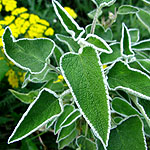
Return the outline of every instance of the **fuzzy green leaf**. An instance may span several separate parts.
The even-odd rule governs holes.
[[[88,34],[86,38],[85,37],[85,41],[83,41],[83,45],[84,44],[87,46],[89,46],[101,52],[104,52],[109,54],[112,53],[112,49],[110,47],[105,41],[106,40],[104,40],[100,37],[96,35],[92,34]]]
[[[107,41],[111,41],[113,37],[113,36],[112,32],[110,28],[108,28],[105,30],[103,26],[100,24],[96,24],[95,29],[94,35],[95,34],[100,37]],[[91,29],[92,25],[90,24],[91,25],[87,25],[86,28],[86,33],[89,34],[90,34]]]
[[[77,40],[84,34],[85,30],[83,28],[79,27],[79,26],[75,21],[68,13],[58,2],[59,1],[53,0],[52,1],[52,3],[56,14],[61,22],[61,23],[67,32],[72,35],[72,37],[76,40]]]
[[[150,99],[150,81],[150,77],[148,76],[144,73],[136,69],[133,69],[131,68],[126,64],[120,61],[120,62],[115,63],[113,67],[109,70],[108,76],[108,80],[109,86],[112,90],[121,89],[122,89],[128,92],[129,93],[142,98],[146,99]]]
[[[60,141],[59,141],[58,145],[58,149],[62,149],[66,146],[67,146],[71,143],[72,143],[75,138],[76,138],[77,134],[77,130],[74,130],[71,134],[64,139]]]
[[[59,34],[56,35],[56,36],[58,40],[66,44],[67,44],[68,47],[70,51],[75,52],[77,52],[77,54],[80,47],[80,45],[75,41],[74,40],[72,37],[66,36]]]
[[[111,130],[109,141],[108,145],[107,150],[140,150],[146,150],[146,144],[144,136],[142,123],[138,116],[133,116],[125,120],[115,128]]]
[[[141,10],[137,13],[136,14],[136,15],[139,20],[148,30],[150,33],[150,20],[146,18],[150,18],[150,13],[149,12],[142,9],[139,9]]]
[[[150,39],[146,40],[144,40],[134,44],[133,46],[132,44],[132,49],[135,50],[141,51],[144,50],[142,51],[146,50],[150,50]]]
[[[81,52],[82,49],[82,53],[77,54],[73,53],[68,53],[63,56],[61,60],[61,69],[64,77],[71,91],[77,105],[80,110],[81,113],[92,129],[97,137],[102,140],[103,144],[107,144],[109,132],[110,123],[109,112],[108,100],[107,93],[107,89],[104,81],[105,79],[98,56],[97,51],[90,47],[85,47],[85,48],[78,50]]]
[[[57,120],[56,124],[55,122],[55,126],[54,131],[56,135],[61,128],[63,123],[69,115],[74,109],[74,106],[72,105],[68,105],[68,104],[64,106],[64,110],[62,114],[61,114]]]
[[[34,39],[28,39],[14,40],[14,38],[13,38],[10,30],[8,26],[5,30],[3,37],[4,46],[4,50],[5,54],[14,64],[23,69],[26,70],[30,71],[30,73],[36,74],[41,72],[46,68],[48,59],[52,55],[53,51],[55,45],[53,41],[49,39],[44,38]]]
[[[138,8],[131,5],[124,5],[120,6],[117,13],[121,15],[132,14],[134,14],[138,12],[140,10]]]
[[[102,52],[100,56],[102,64],[108,64],[112,63],[116,60],[120,58],[121,56],[120,44],[118,43],[117,43],[110,45],[110,46],[113,51],[111,54],[103,53]]]
[[[120,42],[121,46],[121,49],[122,55],[129,56],[134,54],[131,48],[131,39],[128,28],[127,28],[125,24],[123,22],[122,27],[122,33],[121,44]]]
[[[112,108],[121,115],[123,115],[128,116],[138,114],[136,115],[141,115],[132,105],[123,99],[122,99],[118,97],[116,98],[114,98],[112,102]]]
[[[64,139],[70,135],[76,128],[76,123],[72,123],[72,124],[66,127],[63,127],[58,134],[57,138],[57,142],[58,142]]]
[[[39,93],[39,90],[31,91],[28,93],[22,93],[12,90],[9,91],[18,99],[22,102],[28,104],[32,103],[36,98]]]
[[[60,101],[58,100],[58,96],[53,92],[52,91],[47,89],[43,89],[39,94],[33,103],[31,103],[27,110],[24,114],[10,137],[8,141],[8,143],[13,143],[13,142],[21,140],[29,135],[44,125],[52,119],[57,116],[59,116],[62,110],[62,106],[60,105]]]

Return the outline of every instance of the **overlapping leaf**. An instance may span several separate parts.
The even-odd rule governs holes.
[[[117,13],[122,15],[129,14],[135,14],[140,10],[138,8],[131,5],[123,5],[121,6],[120,6]]]
[[[102,144],[107,144],[109,133],[110,123],[109,114],[109,110],[107,93],[107,89],[105,83],[105,78],[100,65],[100,60],[98,59],[98,55],[96,51],[92,48],[90,47],[86,47],[82,49],[81,49],[79,50],[83,52],[78,54],[72,53],[68,53],[62,57],[61,62],[61,70],[66,81],[69,87],[70,88],[76,103],[81,113],[92,129],[97,137],[104,143]]]
[[[44,38],[34,39],[28,39],[14,40],[14,38],[12,36],[10,29],[7,27],[3,36],[4,48],[5,55],[16,65],[22,69],[30,71],[30,73],[36,74],[41,72],[46,68],[48,59],[52,55],[54,48],[55,45],[53,41],[49,39]]]

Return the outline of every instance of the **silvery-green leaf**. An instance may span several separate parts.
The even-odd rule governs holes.
[[[31,91],[28,93],[21,93],[10,89],[9,91],[18,99],[22,102],[28,104],[32,103],[36,98],[38,96],[39,92],[39,90]]]
[[[144,2],[148,4],[150,4],[150,1],[148,0],[141,0]]]
[[[117,13],[121,15],[131,14],[135,14],[140,10],[138,8],[131,5],[123,5],[121,6],[120,6]]]
[[[114,62],[115,60],[120,59],[121,55],[120,44],[118,43],[113,43],[115,44],[111,44],[110,46],[113,51],[111,54],[103,53],[100,54],[100,56],[102,64],[109,64]]]
[[[105,78],[102,67],[102,65],[100,62],[97,51],[90,47],[83,47],[85,48],[79,50],[80,54],[72,53],[68,53],[61,57],[61,70],[64,78],[70,89],[78,108],[79,108],[80,112],[83,116],[89,125],[92,129],[95,135],[102,141],[104,145],[107,144],[109,134],[110,126],[110,120],[108,100],[108,93],[106,85]]]
[[[113,36],[112,32],[110,28],[104,29],[104,27],[100,24],[96,24],[95,29],[94,35],[95,34],[100,37],[107,41],[111,41],[113,37]],[[92,25],[90,24],[91,25],[87,25],[86,28],[86,33],[89,34],[90,34],[91,29]]]
[[[116,99],[115,97],[112,101],[112,106],[113,110],[114,110],[120,114],[121,115],[126,116],[135,115],[136,114],[141,116],[141,115],[130,103],[125,100],[118,97]]]
[[[12,134],[9,138],[8,143],[12,143],[21,140],[29,135],[44,125],[57,116],[59,116],[62,111],[62,106],[60,98],[58,101],[58,95],[52,91],[46,88],[41,91],[40,92],[36,99],[30,105],[27,110],[24,114],[14,130]]]
[[[78,133],[77,130],[74,130],[70,135],[63,139],[64,140],[59,141],[58,146],[59,149],[63,149],[64,147],[69,145],[69,144],[73,142],[73,141],[76,137]]]
[[[150,59],[138,59],[137,62],[139,63],[143,70],[144,70],[149,73],[150,73]]]
[[[102,8],[103,7],[110,6],[114,4],[116,0],[92,0],[95,4],[96,6]]]
[[[61,128],[63,123],[69,115],[74,109],[74,107],[75,106],[71,105],[68,104],[64,106],[64,110],[62,114],[60,115],[55,124],[54,132],[56,135]]]
[[[85,39],[85,41],[83,41],[83,44],[85,44],[85,46],[89,46],[93,48],[94,49],[99,50],[97,51],[108,53],[108,54],[112,53],[112,49],[110,47],[106,42],[105,40],[104,40],[100,37],[96,35],[92,34],[88,34]]]
[[[144,131],[146,135],[146,136],[150,137],[150,128],[147,122],[143,117],[142,119],[144,126]]]
[[[146,74],[136,69],[131,68],[125,63],[121,61],[120,62],[116,62],[113,66],[109,71],[108,76],[108,83],[111,90],[114,90],[121,89],[129,93],[142,98],[150,100],[150,81],[150,77]]]
[[[62,124],[62,127],[67,126],[74,122],[80,117],[81,117],[80,111],[77,109],[74,110],[74,111],[70,113],[70,114],[65,120]]]
[[[29,71],[30,71],[30,73],[36,74],[40,73],[46,68],[48,59],[52,55],[55,45],[55,43],[51,40],[46,38],[30,39],[24,39],[16,40],[14,39],[10,30],[8,26],[5,30],[3,37],[4,47],[4,52],[7,57],[16,65],[22,69]]]
[[[137,14],[136,12],[136,15],[140,22],[146,27],[149,32],[150,32],[150,20],[148,18],[150,17],[150,13],[149,12],[142,9],[141,8]]]
[[[109,141],[108,145],[107,150],[140,150],[147,150],[147,149],[146,143],[143,131],[143,126],[141,121],[139,117],[137,116],[132,116],[122,121],[116,128],[112,129],[110,134]]]
[[[87,14],[90,19],[94,19],[96,12],[97,9],[95,9],[91,11]],[[103,11],[99,11],[98,17],[101,16],[102,12]]]
[[[75,41],[74,40],[72,37],[66,36],[59,34],[56,35],[56,36],[58,40],[66,44],[67,44],[68,47],[70,51],[74,52],[78,52],[78,51],[80,47],[80,45]]]
[[[72,124],[66,127],[63,127],[59,132],[57,138],[57,142],[58,142],[64,139],[70,135],[76,128],[76,123],[72,123]]]
[[[2,80],[9,69],[9,67],[6,61],[4,60],[0,60],[0,82]]]
[[[54,0],[52,0],[52,3],[56,14],[61,22],[61,23],[65,29],[69,34],[71,34],[75,41],[76,40],[77,40],[84,34],[85,30],[83,28],[79,27],[79,26],[75,21],[68,13],[59,3],[58,1]]]
[[[131,42],[138,42],[139,40],[139,30],[135,28],[131,29],[129,29],[129,33],[131,38]]]
[[[59,66],[60,58],[64,53],[61,48],[56,45],[54,50],[53,55],[55,59],[57,66]]]
[[[81,148],[81,150],[98,150],[96,148],[96,144],[94,142],[87,138],[83,136],[79,136],[76,140],[77,146]]]
[[[134,54],[131,48],[131,39],[128,28],[126,26],[123,22],[122,25],[122,36],[120,44],[121,46],[121,51],[123,56],[133,56]]]
[[[139,42],[132,45],[132,49],[135,50],[142,51],[146,50],[150,50],[150,39],[146,40],[144,40]]]

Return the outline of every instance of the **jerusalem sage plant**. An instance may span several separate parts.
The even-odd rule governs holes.
[[[102,25],[97,22],[99,15],[104,7],[112,5],[116,0],[93,0],[97,7],[92,24],[88,25],[85,29],[79,26],[76,22],[56,0],[52,0],[52,2],[55,12],[64,28],[71,36],[57,34],[56,37],[59,41],[68,45],[68,52],[64,53],[56,44],[53,40],[45,38],[29,39],[23,39],[15,40],[12,35],[11,30],[7,27],[3,36],[4,50],[5,55],[17,66],[26,71],[27,71],[24,82],[22,87],[25,87],[29,82],[38,83],[42,83],[41,88],[27,93],[20,93],[11,89],[12,94],[25,103],[30,104],[27,110],[23,115],[13,132],[8,141],[8,144],[21,140],[42,127],[47,131],[51,129],[57,137],[58,148],[61,149],[73,143],[75,148],[85,150],[101,150],[105,149],[112,150],[147,150],[146,138],[149,139],[150,133],[150,74],[150,58],[145,51],[150,49],[150,40],[139,41],[139,29],[130,29],[122,22],[122,34],[120,42],[112,40],[112,33],[110,28],[105,30]],[[150,31],[150,25],[146,18],[150,16],[149,13],[142,9],[128,5],[123,5],[118,10],[117,15],[131,14],[135,15],[146,27]],[[50,60],[53,57],[56,62],[57,66],[54,66]]]

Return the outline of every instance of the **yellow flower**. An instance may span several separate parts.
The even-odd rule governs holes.
[[[54,34],[54,30],[50,27],[45,31],[45,35],[48,36],[52,36]]]
[[[15,18],[15,16],[14,16],[10,15],[12,16],[7,16],[3,19],[5,20],[5,24],[8,25],[12,22],[13,22],[13,21]]]
[[[77,15],[74,10],[69,7],[64,7],[64,8],[69,14],[72,18],[76,19],[77,17]]]
[[[42,24],[48,26],[50,25],[49,22],[43,19],[41,19],[37,22]]]
[[[2,9],[2,4],[0,4],[0,13]]]
[[[4,29],[1,29],[0,32],[0,36],[2,36],[4,32]]]
[[[27,11],[28,9],[24,7],[20,7],[22,8],[17,8],[11,12],[11,14],[16,16]]]
[[[14,10],[17,6],[17,2],[14,0],[2,0],[2,3],[5,7],[5,11],[8,11],[6,12]]]
[[[24,19],[28,19],[29,18],[29,14],[28,13],[24,13],[19,16]]]
[[[4,57],[0,57],[0,60],[4,60]]]
[[[14,88],[18,88],[19,86],[19,81],[17,76],[14,71],[15,70],[10,69],[6,74],[7,77],[8,75],[8,81],[10,85]]]
[[[32,24],[36,24],[40,19],[37,15],[31,14],[30,13],[29,22]]]

